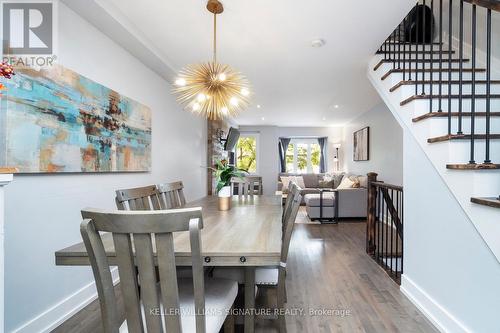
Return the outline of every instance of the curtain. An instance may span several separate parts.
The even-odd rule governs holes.
[[[288,146],[291,140],[290,138],[280,138],[279,140],[278,147],[279,151],[280,163],[281,172],[286,172],[286,152],[288,148]]]
[[[327,142],[327,138],[325,137],[321,138],[318,138],[318,143],[320,147],[320,173],[325,173],[326,171],[326,154]]]

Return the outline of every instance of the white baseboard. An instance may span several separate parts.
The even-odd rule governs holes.
[[[91,282],[71,295],[61,301],[11,332],[12,333],[32,333],[36,332],[43,333],[47,333],[58,327],[63,322],[68,319],[97,298],[95,282]],[[119,279],[117,267],[111,270],[112,277],[114,284],[118,283]]]
[[[468,328],[438,303],[407,276],[404,273],[401,278],[401,285],[400,289],[405,296],[426,316],[429,321],[431,321],[438,330],[445,333],[451,332],[456,333],[471,333],[472,331]]]

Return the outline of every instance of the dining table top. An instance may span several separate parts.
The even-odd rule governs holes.
[[[203,228],[201,232],[201,247],[205,265],[210,266],[271,266],[278,265],[280,261],[282,224],[281,223],[282,211],[281,196],[251,196],[239,199],[236,195],[232,199],[232,208],[227,211],[218,211],[217,196],[208,196],[186,204],[186,207],[201,207],[203,216]],[[80,242],[55,252],[56,265],[90,265],[84,243]],[[189,232],[176,232],[174,236],[174,245],[176,264],[180,266],[191,266]],[[114,265],[116,257],[111,233],[101,235],[110,266]]]

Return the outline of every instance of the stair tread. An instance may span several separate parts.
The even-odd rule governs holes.
[[[456,85],[460,84],[460,80],[440,80],[442,81],[436,80],[433,81],[429,80],[403,80],[405,81],[401,81],[394,86],[390,89],[390,92],[392,92],[404,85],[412,85],[419,84],[417,85],[425,84],[423,85],[436,84],[440,84],[447,85],[451,83],[452,85]],[[487,84],[487,80],[476,80],[475,83],[477,85],[483,85]],[[471,85],[473,81],[469,80],[462,80],[462,85]],[[491,80],[490,83],[493,84],[500,84],[500,80]]]
[[[456,99],[460,97],[458,94],[446,95],[434,95],[427,94],[423,95],[414,95],[404,100],[399,104],[403,106],[415,100],[419,100],[432,99],[437,99],[441,98],[442,99],[446,99],[450,97],[450,95],[452,99]],[[477,99],[486,99],[488,95],[482,94],[476,94],[475,97]],[[492,94],[489,96],[493,99],[500,99],[500,94]],[[463,94],[462,97],[464,99],[472,99],[472,95],[470,94]]]
[[[428,58],[424,59],[403,59],[401,56],[401,59],[384,59],[380,60],[374,68],[374,71],[378,70],[378,68],[385,63],[407,62],[422,63],[438,63],[440,59],[432,59]],[[451,61],[453,63],[459,63],[461,60],[457,58],[453,58]],[[446,59],[445,63],[444,61],[442,62],[446,64],[449,63],[450,59]],[[467,59],[462,59],[463,62],[468,62],[471,60]]]
[[[422,52],[420,49],[419,51],[415,50],[407,50],[403,53],[409,54],[407,53],[416,54],[422,54]],[[449,50],[441,50],[443,51],[437,50],[433,50],[432,53],[435,54],[443,53],[444,54],[449,54],[450,52]],[[380,50],[375,53],[377,54],[391,54],[396,52],[394,50],[390,51],[380,51]],[[426,50],[425,49],[424,54],[431,54],[431,52],[430,50]],[[451,54],[455,54],[456,52],[453,50],[452,49]]]
[[[430,138],[426,141],[429,143],[434,143],[447,141],[456,140],[470,140],[472,135],[468,134],[452,134],[450,135],[446,135]],[[475,134],[473,139],[477,139],[480,140],[485,139],[486,135],[484,134]],[[490,134],[490,139],[500,139],[500,134]]]
[[[407,73],[421,73],[423,72],[428,73],[430,72],[437,73],[441,72],[446,73],[450,72],[450,71],[454,73],[458,72],[461,70],[458,68],[444,68],[441,70],[438,68],[431,69],[429,68],[421,69],[423,68],[416,69],[412,68],[411,70],[407,69],[404,70]],[[394,73],[403,73],[403,70],[404,69],[392,69],[387,72],[387,73],[383,75],[381,79],[384,80],[389,76]],[[463,68],[462,71],[466,73],[472,73],[473,69],[471,68]],[[487,69],[481,68],[476,68],[473,72],[485,72],[486,70]]]
[[[423,115],[416,117],[411,120],[414,122],[418,122],[426,119],[433,118],[447,118],[448,116],[448,112],[434,112],[430,113],[430,112]],[[461,112],[463,113],[455,112],[451,112],[451,116],[454,117],[458,117],[461,113],[462,117],[469,117],[471,116],[471,112]],[[486,112],[475,112],[475,116],[478,117],[484,117],[486,116]],[[493,117],[500,117],[500,112],[490,112],[490,116]]]
[[[489,197],[473,197],[472,199],[471,197],[471,202],[478,204],[492,207],[496,208],[500,208],[500,202],[499,198]]]
[[[387,41],[387,44],[396,45],[400,45],[398,44],[405,45],[412,45],[421,47],[422,45],[426,46],[430,46],[431,44],[432,43],[423,43],[425,44],[419,43],[411,43],[396,41]],[[443,44],[444,46],[444,42],[441,43],[437,42],[433,42],[432,44],[434,45],[438,45]]]
[[[497,169],[500,170],[500,164],[487,163],[475,164],[465,163],[467,164],[448,164],[446,165],[447,169],[468,170],[493,170]]]

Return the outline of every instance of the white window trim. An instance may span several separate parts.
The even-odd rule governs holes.
[[[311,159],[311,144],[318,144],[318,142],[316,138],[291,138],[290,143],[288,144],[293,144],[294,148],[293,161],[293,168],[292,173],[298,173],[297,156],[297,150],[298,152],[297,145],[300,144],[307,144],[307,161],[308,161],[306,174],[307,173],[313,173],[312,164],[310,163]],[[285,151],[285,155],[286,157],[286,153]]]
[[[260,133],[256,132],[240,132],[240,138],[244,138],[249,137],[255,138],[256,142],[256,171],[253,173],[248,173],[251,175],[258,175],[259,173],[260,159]],[[237,144],[234,149],[235,155],[235,162],[237,166],[238,155],[237,152]]]

